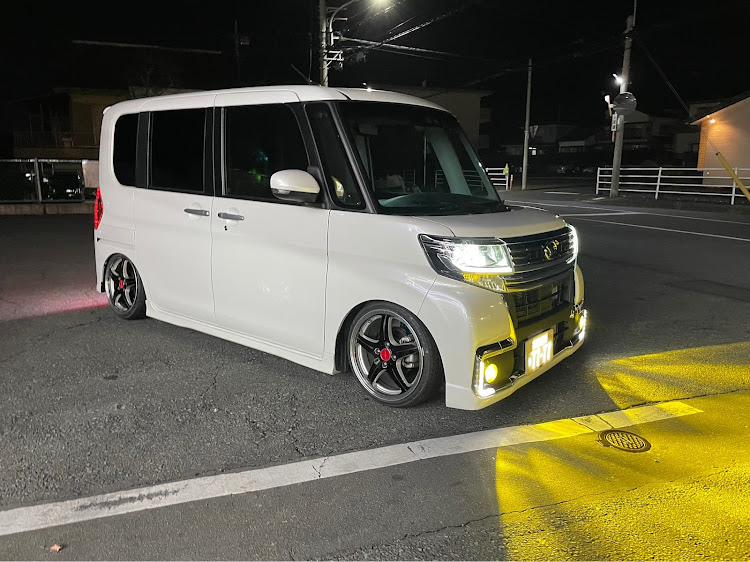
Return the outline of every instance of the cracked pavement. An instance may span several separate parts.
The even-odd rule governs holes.
[[[581,351],[498,405],[475,413],[446,409],[439,399],[407,411],[375,405],[349,375],[327,376],[263,353],[157,321],[118,321],[95,291],[90,217],[43,217],[2,217],[0,232],[0,510],[88,496],[195,477],[314,459],[319,473],[328,456],[417,440],[602,413],[630,406],[703,396],[702,400],[732,401],[750,389],[750,302],[743,300],[750,276],[747,243],[663,235],[630,228],[627,235],[605,224],[572,221],[579,229],[591,327],[589,338]],[[558,489],[560,483],[545,478],[606,449],[588,445],[548,455],[568,462],[546,466],[523,461],[528,470],[519,477],[534,498],[525,514],[547,512],[553,524],[525,528],[518,509],[499,509],[498,500],[515,502],[499,489],[494,452],[470,454],[317,481],[309,484],[134,514],[0,539],[0,557],[46,559],[50,541],[68,541],[56,558],[299,559],[318,558],[483,559],[538,557],[608,559],[608,550],[566,550],[544,533],[569,521],[581,529],[612,490],[565,502],[578,510],[560,520],[561,506],[543,495]],[[716,446],[715,435],[685,422],[668,439],[696,436],[698,447]],[[689,223],[713,233],[750,237],[750,224]],[[651,485],[663,485],[664,501],[680,494],[670,487],[693,468],[684,464]],[[621,457],[614,463],[587,467],[605,479],[617,480]],[[685,220],[640,217],[629,219],[685,229]],[[725,474],[737,484],[743,467],[729,458]],[[718,428],[747,417],[745,412],[728,411]],[[720,477],[708,470],[696,475],[715,488]],[[647,475],[659,474],[654,463],[640,469]],[[564,473],[574,488],[583,476]],[[544,550],[537,539],[558,545]],[[630,551],[611,549],[626,559]],[[701,558],[696,550],[686,558]]]

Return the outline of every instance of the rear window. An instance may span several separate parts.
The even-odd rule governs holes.
[[[158,111],[152,114],[150,147],[151,176],[149,188],[199,193],[204,192],[204,169],[206,109],[188,109],[184,110]]]
[[[116,120],[115,127],[113,157],[114,172],[118,182],[121,184],[130,186],[135,185],[137,136],[138,128],[138,114],[126,114],[121,116]]]

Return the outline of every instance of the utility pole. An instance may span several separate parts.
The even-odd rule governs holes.
[[[525,123],[524,136],[524,148],[522,168],[522,190],[526,190],[527,180],[528,154],[529,150],[530,117],[531,90],[532,82],[532,59],[529,57],[528,68],[527,90],[526,101]]]
[[[625,127],[625,119],[624,115],[617,114],[616,132],[611,181],[610,197],[617,197],[619,194],[619,183]],[[628,89],[631,50],[632,44],[632,34],[635,24],[635,19],[637,0],[634,0],[634,7],[633,14],[627,18],[625,34],[625,43],[622,72],[620,86],[620,93],[625,93]]]
[[[327,13],[326,0],[319,0],[319,15],[320,43],[319,47],[320,53],[319,61],[320,71],[320,85],[324,86],[328,86],[328,71],[326,59],[326,54],[328,47]]]
[[[238,30],[238,21],[239,20],[235,19],[234,26],[234,51],[238,86],[242,86],[241,72],[240,49],[240,38]]]

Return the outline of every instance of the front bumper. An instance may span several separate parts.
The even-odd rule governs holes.
[[[475,410],[486,407],[506,397],[547,371],[577,350],[583,342],[585,331],[580,329],[586,313],[583,307],[583,280],[580,269],[576,266],[570,298],[575,303],[564,302],[538,318],[515,325],[511,313],[512,298],[440,276],[428,294],[418,315],[435,339],[444,367],[446,387],[446,406],[460,409]],[[550,329],[554,329],[554,352],[550,361],[532,372],[526,372],[524,344],[531,338]],[[481,364],[482,358],[497,365],[499,373],[496,381],[482,390],[477,383],[477,377],[482,377]]]

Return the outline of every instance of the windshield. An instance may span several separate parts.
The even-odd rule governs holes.
[[[425,107],[371,102],[347,102],[339,104],[340,113],[363,172],[377,203],[379,212],[404,215],[459,215],[506,211],[507,207],[502,203],[455,118],[446,112]]]

